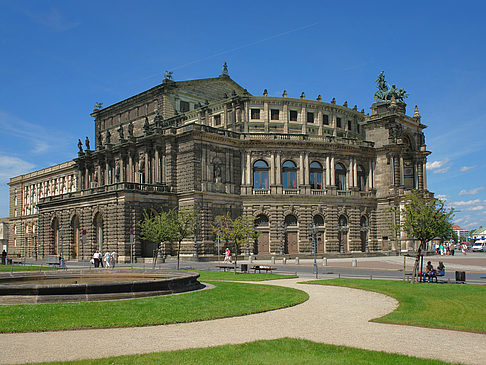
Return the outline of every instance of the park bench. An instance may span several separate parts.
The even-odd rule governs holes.
[[[224,272],[232,270],[234,270],[234,265],[217,265],[216,267],[219,269],[224,271]]]
[[[444,277],[445,275],[445,270],[441,272],[437,272],[432,275],[427,276],[424,272],[423,275],[420,271],[419,273],[419,282],[433,282],[437,283],[439,277]]]
[[[48,255],[46,261],[47,264],[52,265],[60,265],[60,261],[59,256],[55,255]]]
[[[266,273],[271,272],[274,270],[276,270],[276,268],[269,266],[259,265],[255,265],[251,267],[252,271],[253,269],[255,274],[256,273],[257,269],[260,274],[262,270],[266,272]]]

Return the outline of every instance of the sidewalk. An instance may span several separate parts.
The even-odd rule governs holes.
[[[397,302],[392,298],[376,293],[340,287],[298,284],[303,279],[286,279],[264,284],[286,286],[306,291],[310,297],[308,301],[294,307],[246,316],[191,323],[145,327],[83,330],[14,334],[0,334],[0,363],[18,363],[48,361],[62,361],[113,356],[242,343],[251,341],[286,337],[301,338],[324,343],[356,347],[371,350],[391,352],[446,361],[473,364],[486,364],[486,335],[455,331],[406,326],[373,323],[368,320],[385,315],[396,308]],[[467,344],[467,351],[458,351],[458,344]],[[440,339],[431,345],[430,338]]]

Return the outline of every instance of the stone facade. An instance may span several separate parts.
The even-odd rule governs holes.
[[[88,258],[94,250],[117,251],[121,260],[128,261],[131,257],[152,256],[153,244],[140,241],[138,225],[144,209],[168,209],[174,207],[189,207],[197,210],[200,229],[196,237],[183,242],[183,253],[187,255],[214,255],[217,250],[211,225],[216,215],[227,214],[254,216],[260,235],[257,242],[248,242],[246,249],[260,256],[275,254],[306,255],[313,251],[310,235],[314,225],[320,234],[317,243],[317,253],[368,252],[413,249],[413,241],[391,230],[391,222],[401,219],[390,212],[390,207],[399,207],[407,190],[416,189],[426,192],[426,145],[418,109],[411,118],[405,114],[405,103],[395,100],[373,103],[371,116],[346,105],[306,99],[303,93],[299,99],[287,97],[286,92],[280,97],[252,96],[224,73],[216,78],[178,82],[167,79],[159,86],[103,109],[96,109],[92,114],[95,124],[95,147],[81,149],[73,161],[11,179],[10,237],[9,241],[10,255],[43,256],[62,253],[68,259]],[[130,243],[131,230],[135,238],[133,247]]]

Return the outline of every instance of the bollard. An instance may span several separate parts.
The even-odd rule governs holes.
[[[271,259],[271,264],[275,264],[275,256],[272,256]]]
[[[358,260],[354,259],[352,261],[352,267],[357,267],[357,261]]]
[[[327,258],[325,257],[323,257],[322,266],[327,266],[328,262],[327,264]]]
[[[299,263],[299,257],[295,257],[295,264],[298,265]]]

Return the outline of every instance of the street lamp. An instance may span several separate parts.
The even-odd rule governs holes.
[[[198,227],[197,223],[194,223],[193,229],[194,239],[194,251],[193,256],[196,258],[198,258],[198,250],[197,239]]]
[[[61,248],[61,257],[60,266],[64,268],[65,266],[64,262],[63,249],[63,226],[60,227],[60,232]]]
[[[280,255],[283,255],[284,253],[284,242],[286,237],[286,233],[287,225],[285,221],[281,224],[280,235],[281,233],[280,246]]]

